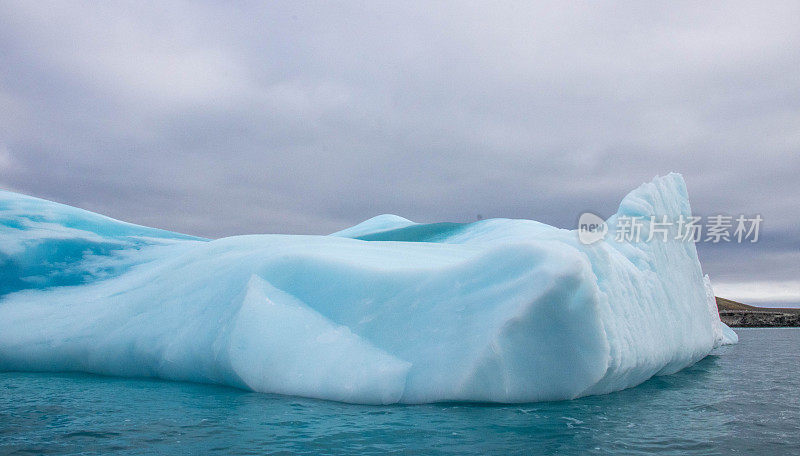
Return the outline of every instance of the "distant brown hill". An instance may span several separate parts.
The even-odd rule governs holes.
[[[723,298],[716,297],[716,301],[721,320],[730,326],[743,327],[796,327],[800,326],[800,309],[796,308],[776,308],[758,307],[745,304]]]
[[[800,313],[800,308],[773,308],[752,306],[724,298],[716,297],[716,301],[719,311],[734,311],[738,310],[743,311],[776,312],[785,313]]]

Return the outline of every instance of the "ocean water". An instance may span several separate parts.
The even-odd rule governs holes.
[[[719,349],[696,365],[677,374],[655,378],[638,387],[608,395],[561,402],[514,405],[438,404],[415,406],[364,406],[254,393],[218,386],[73,374],[0,373],[0,454],[342,454],[609,454],[730,454],[753,455],[800,454],[800,328],[778,329],[739,329],[740,344]]]

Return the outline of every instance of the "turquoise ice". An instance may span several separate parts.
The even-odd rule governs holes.
[[[382,215],[329,236],[251,235],[209,240],[125,223],[83,210],[10,192],[0,192],[0,370],[71,371],[223,384],[251,390],[369,404],[451,401],[519,402],[566,399],[630,388],[653,376],[673,373],[698,361],[723,342],[734,343],[737,335],[719,321],[709,280],[704,278],[694,244],[685,241],[615,242],[613,228],[604,240],[585,246],[575,232],[528,220],[493,219],[465,224],[448,223],[418,224],[398,216]],[[691,212],[683,179],[675,173],[645,184],[625,197],[609,225],[619,216],[689,216]]]

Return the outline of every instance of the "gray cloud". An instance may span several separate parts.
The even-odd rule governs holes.
[[[729,280],[791,279],[800,268],[797,196],[800,192],[800,43],[800,8],[796,2],[731,2],[721,6],[672,3],[606,6],[590,2],[559,7],[513,3],[407,5],[384,3],[317,3],[233,6],[213,3],[130,3],[2,2],[0,18],[0,186],[82,207],[132,222],[213,237],[252,232],[327,233],[380,213],[393,212],[418,221],[473,221],[476,215],[530,218],[570,228],[585,209],[609,216],[624,194],[657,174],[683,172],[696,213],[763,214],[766,242],[751,246],[701,246],[706,271]]]

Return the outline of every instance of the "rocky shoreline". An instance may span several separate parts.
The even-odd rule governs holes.
[[[721,320],[729,326],[734,327],[800,327],[800,309],[792,308],[763,308],[751,306],[726,299],[717,297],[717,304]]]

